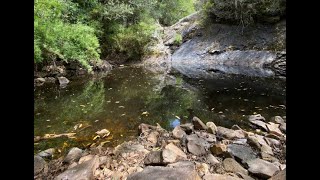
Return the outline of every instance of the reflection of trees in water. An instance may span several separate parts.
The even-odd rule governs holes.
[[[105,92],[104,83],[100,80],[90,80],[85,84],[83,88],[77,88],[68,92],[57,92],[57,97],[55,100],[54,98],[38,99],[35,102],[35,113],[38,110],[46,110],[39,117],[35,116],[35,122],[37,122],[35,128],[35,133],[43,134],[40,132],[42,131],[48,134],[50,130],[54,133],[60,133],[67,132],[72,130],[74,125],[80,121],[91,119],[99,113],[103,111],[103,107],[105,99]],[[51,127],[49,130],[46,126],[50,124]],[[51,122],[46,122],[46,120],[51,118]],[[60,97],[58,96],[60,93]]]
[[[170,124],[171,120],[177,116],[181,117],[189,115],[188,108],[193,108],[198,106],[199,102],[197,102],[197,95],[193,92],[177,87],[170,85],[166,85],[161,91],[161,93],[153,93],[146,97],[146,102],[148,109],[152,116],[149,118],[153,120],[153,124],[157,123],[157,122],[165,128],[170,128]]]

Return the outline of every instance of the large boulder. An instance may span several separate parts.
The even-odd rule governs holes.
[[[166,180],[164,179],[171,180],[182,180],[180,179],[187,180],[201,180],[201,179],[195,169],[187,166],[182,167],[178,168],[162,167],[157,167],[149,166],[145,168],[140,172],[134,173],[128,176],[127,180],[151,180],[149,179],[158,180]]]
[[[99,160],[98,156],[95,156],[95,157],[81,163],[67,170],[56,177],[55,180],[67,180],[65,179],[72,180],[89,180],[93,179],[93,175],[94,171],[98,168],[99,164]]]

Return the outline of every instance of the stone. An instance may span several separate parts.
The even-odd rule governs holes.
[[[162,151],[152,151],[148,154],[147,154],[144,160],[144,164],[147,165],[164,165],[162,155]]]
[[[102,130],[95,132],[97,134],[102,137],[105,136],[106,136],[110,135],[110,131],[106,129],[102,129]]]
[[[282,132],[286,133],[286,123],[282,123],[284,124],[281,124],[279,128]]]
[[[217,130],[217,126],[212,122],[207,122],[206,125],[208,128],[207,130],[209,133],[216,134],[218,129]]]
[[[58,82],[60,85],[61,86],[65,86],[70,82],[66,77],[60,76],[62,77],[57,77],[58,81]]]
[[[268,122],[270,123],[265,126],[267,126],[268,132],[279,136],[284,136],[284,134],[280,131],[279,126],[279,124],[274,124],[276,123]]]
[[[52,158],[53,154],[54,154],[55,150],[54,148],[52,148],[42,151],[39,153],[37,155],[43,158]]]
[[[206,154],[206,150],[203,143],[200,142],[202,141],[198,141],[193,140],[189,141],[188,140],[187,147],[189,152],[197,156],[200,156]]]
[[[210,133],[199,131],[201,132],[197,131],[196,130],[195,134],[202,139],[203,139],[209,143],[213,143],[216,142],[216,136]]]
[[[143,145],[139,144],[133,144],[130,142],[126,142],[121,144],[117,146],[116,146],[113,153],[116,155],[119,155],[123,153],[130,153],[134,154],[136,152],[140,152],[144,154],[146,154],[150,152],[146,149],[145,149]]]
[[[279,147],[281,144],[282,143],[278,140],[272,138],[266,137],[264,137],[265,141],[267,142],[269,146],[274,147]]]
[[[197,117],[193,117],[192,122],[194,126],[194,129],[199,130],[206,130],[209,128]]]
[[[177,161],[178,160],[183,160],[187,158],[187,155],[180,149],[176,146],[174,144],[170,143],[171,144],[166,145],[162,153],[163,161],[165,163],[172,163]]]
[[[108,62],[105,60],[100,61],[102,62],[95,64],[97,65],[94,65],[93,69],[95,70],[104,71],[108,71],[112,70],[112,65]]]
[[[94,155],[90,154],[85,156],[84,156],[79,159],[78,164],[80,164],[84,162],[92,159],[93,157],[94,159]]]
[[[243,179],[233,176],[226,174],[208,174],[210,173],[207,174],[203,176],[203,180],[243,180]]]
[[[253,120],[249,122],[257,126],[263,130],[266,131],[268,131],[267,127],[267,123],[264,122],[259,120]]]
[[[45,167],[46,169],[47,164],[45,160],[41,157],[37,155],[35,156],[34,157],[34,176],[38,175],[40,172],[44,171]]]
[[[245,165],[247,161],[251,160],[256,158],[257,156],[254,152],[250,146],[235,144],[229,144],[227,147],[227,151],[230,156],[233,157],[239,162]]]
[[[179,162],[168,164],[167,167],[177,168],[182,167],[188,167],[192,169],[196,168],[195,167],[195,166],[194,162],[190,161],[179,161]]]
[[[280,171],[270,178],[267,180],[286,180],[286,169]]]
[[[56,177],[55,180],[89,180],[93,179],[93,174],[98,167],[99,165],[99,160],[98,156],[94,156],[94,158],[77,165],[76,166],[65,171]]]
[[[201,179],[195,169],[194,169],[187,167],[173,168],[169,167],[153,166],[147,166],[147,167],[142,170],[144,171],[134,173],[129,175],[127,179],[128,180],[151,180],[149,179],[156,180],[166,180],[164,179],[171,180],[201,180]]]
[[[180,126],[186,133],[187,134],[191,134],[192,133],[194,129],[194,125],[190,123],[185,123],[187,124],[181,124]]]
[[[278,162],[279,160],[273,156],[268,153],[267,153],[263,151],[261,153],[261,158],[264,160],[271,162]]]
[[[173,129],[172,134],[173,132],[173,137],[177,139],[180,139],[187,134],[185,133],[187,132],[183,131],[183,130],[180,126],[177,126]]]
[[[238,125],[234,125],[230,128],[233,130],[242,130]]]
[[[286,123],[285,122],[281,116],[275,116],[273,117],[272,117],[270,121],[280,124]]]
[[[139,134],[147,132],[151,130],[155,130],[158,128],[155,126],[150,125],[143,123],[142,123],[138,126],[139,132]]]
[[[248,171],[241,166],[238,162],[231,158],[226,158],[222,163],[224,167],[224,169],[228,172],[236,173],[237,172],[244,173],[242,174],[248,175]]]
[[[219,164],[220,162],[216,157],[211,154],[208,154],[206,158],[208,163],[210,163],[212,165]]]
[[[245,180],[256,180],[248,175],[242,173],[236,172],[235,174],[239,177]]]
[[[271,155],[273,155],[273,153],[272,149],[265,140],[263,136],[255,134],[255,135],[248,136],[248,143],[254,147],[258,148],[259,149],[263,152],[267,153]]]
[[[241,131],[243,130],[234,130],[219,126],[216,128],[218,129],[217,134],[220,135],[225,138],[228,139],[233,140],[231,139],[245,138],[245,136],[243,132]]]
[[[46,77],[44,78],[46,83],[55,83],[56,79],[53,77]]]
[[[221,143],[216,143],[218,144],[214,144],[210,149],[211,151],[214,155],[218,155],[222,154],[227,151],[227,146],[225,144]]]
[[[234,144],[240,144],[244,145],[247,144],[247,139],[245,138],[240,138],[242,139],[237,139],[231,142]]]
[[[205,163],[200,163],[196,162],[196,170],[201,177],[208,173],[209,171],[209,166]]]
[[[279,172],[279,167],[278,167],[271,163],[267,161],[257,158],[256,159],[252,159],[247,162],[249,168],[248,169],[249,172],[261,178],[262,178],[266,179],[272,177],[278,170]]]
[[[78,162],[78,161],[81,157],[83,152],[84,151],[76,147],[73,148],[71,148],[68,153],[66,157],[65,157],[63,161],[64,163],[68,163],[71,164],[73,162]]]
[[[158,139],[159,133],[160,132],[154,131],[153,131],[147,136],[147,140],[153,144],[156,144]]]
[[[258,114],[254,115],[249,115],[248,120],[251,121],[249,122],[258,120],[261,121],[265,121],[265,119],[261,114]]]
[[[45,83],[46,80],[43,78],[36,78],[35,80],[34,78],[34,83],[37,85],[41,85]]]

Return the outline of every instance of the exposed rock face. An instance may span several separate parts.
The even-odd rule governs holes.
[[[286,5],[286,0],[258,0],[254,1],[250,0],[235,1],[211,0],[214,5],[211,7],[210,12],[212,14],[212,18],[217,21],[222,21],[232,23],[237,23],[241,22],[246,24],[255,22],[260,21],[272,23],[279,21],[281,16],[285,15]]]
[[[253,174],[254,174],[259,177],[266,179],[272,177],[278,170],[279,172],[279,167],[278,167],[271,163],[267,161],[261,159],[255,158],[257,159],[253,159],[247,162],[249,167],[248,171]]]
[[[149,166],[143,169],[143,171],[136,173],[134,173],[128,176],[127,180],[147,180],[151,179],[158,180],[168,179],[173,180],[178,180],[182,179],[187,180],[201,180],[201,179],[195,170],[188,167],[173,168],[167,167],[155,167]]]

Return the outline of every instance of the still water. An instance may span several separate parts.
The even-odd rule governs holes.
[[[34,146],[34,153],[50,148],[58,148],[62,152],[74,146],[82,148],[92,144],[95,132],[104,128],[109,130],[112,134],[104,141],[106,146],[114,146],[122,142],[136,137],[139,123],[145,123],[155,125],[159,123],[163,128],[170,129],[181,123],[190,122],[190,117],[197,116],[205,122],[212,121],[216,124],[227,127],[237,124],[246,129],[250,129],[246,115],[261,114],[268,120],[275,115],[285,116],[286,96],[285,80],[268,78],[258,78],[238,76],[226,76],[211,80],[195,79],[188,79],[181,77],[172,77],[154,74],[144,69],[136,67],[125,67],[112,70],[109,74],[91,77],[72,79],[67,88],[60,88],[53,84],[46,84],[40,87],[35,87],[34,94],[35,100],[34,123],[34,136],[41,136],[47,134],[76,133],[75,139],[59,138],[37,142]]]

